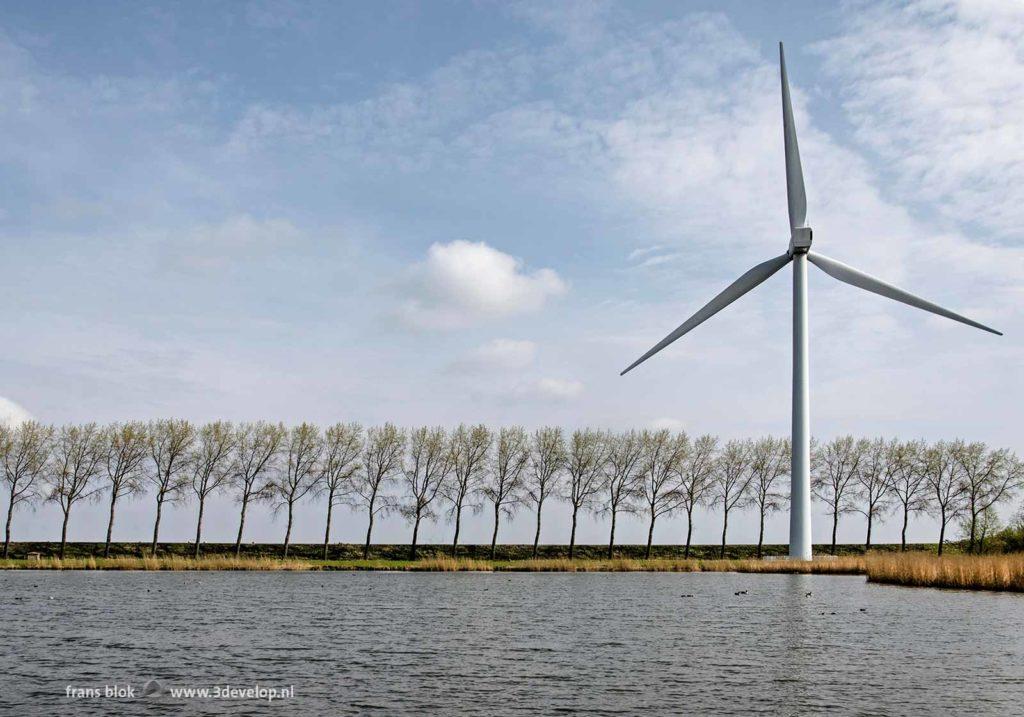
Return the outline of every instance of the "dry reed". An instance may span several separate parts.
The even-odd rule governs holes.
[[[965,555],[940,557],[922,553],[907,553],[903,554],[874,554],[866,562],[867,581],[908,586],[1024,592],[1024,554],[1014,554],[979,556]]]
[[[50,557],[24,561],[9,560],[0,562],[0,569],[11,569],[18,568],[48,570],[140,570],[145,571],[178,570],[188,571],[201,570],[264,571],[273,570],[297,571],[315,569],[319,566],[315,563],[303,560],[285,560],[274,558],[239,558],[224,555],[202,556],[197,559],[178,556],[141,557],[121,556],[106,558],[89,557],[85,558],[62,558]]]
[[[821,574],[865,574],[870,582],[925,587],[1024,592],[1024,554],[938,557],[928,553],[875,553],[864,556],[821,558],[809,561],[740,559],[736,560],[682,559],[640,559],[620,558],[608,560],[586,559],[570,560],[565,558],[494,561],[445,557],[426,558],[416,561],[372,560],[322,561],[268,557],[235,557],[231,555],[211,555],[195,559],[182,556],[89,558],[45,558],[30,560],[1,560],[0,569],[93,570],[158,570],[295,571],[320,570],[384,570],[452,572],[691,572],[796,573]]]
[[[404,566],[404,570],[417,571],[456,572],[489,572],[495,569],[493,563],[488,561],[463,558],[441,557],[433,557],[410,562]]]

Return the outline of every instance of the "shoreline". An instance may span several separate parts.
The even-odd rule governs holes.
[[[984,591],[1024,592],[1024,554],[935,556],[924,552],[903,553],[871,553],[861,556],[819,558],[809,561],[740,559],[649,559],[616,558],[609,560],[556,558],[552,559],[486,560],[468,558],[428,557],[415,560],[356,559],[322,560],[299,558],[244,557],[236,558],[232,555],[209,555],[198,559],[179,556],[138,557],[133,556],[68,558],[48,557],[0,560],[0,570],[213,571],[357,572],[366,571],[410,572],[577,572],[600,573],[645,572],[720,572],[778,574],[863,575],[869,583]]]

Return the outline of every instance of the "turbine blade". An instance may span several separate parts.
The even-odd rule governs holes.
[[[791,261],[790,255],[785,254],[757,265],[748,271],[731,284],[677,328],[623,371],[620,375],[625,374],[733,302],[759,285]]]
[[[853,268],[816,252],[808,252],[808,259],[825,273],[840,281],[865,290],[968,325],[1001,336],[1001,332],[946,309]]]
[[[789,86],[782,42],[779,46],[785,154],[788,206],[791,230],[805,225],[806,217],[806,199],[803,176],[791,103]]]

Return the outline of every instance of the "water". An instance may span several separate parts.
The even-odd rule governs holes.
[[[576,712],[591,714],[720,714],[838,712],[863,714],[1018,713],[1024,701],[1024,596],[869,586],[862,577],[717,574],[514,574],[0,572],[4,630],[0,635],[0,712],[22,716],[60,714],[365,714],[494,714]],[[294,686],[294,696],[269,703],[254,699],[177,698],[167,693],[140,697],[141,686],[154,677],[167,687]],[[135,686],[136,698],[67,698],[66,688],[115,684]]]

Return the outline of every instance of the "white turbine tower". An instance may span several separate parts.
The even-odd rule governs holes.
[[[792,261],[793,265],[793,371],[791,492],[789,557],[795,559],[811,560],[810,475],[810,451],[806,274],[808,261],[835,279],[865,290],[998,335],[1002,333],[916,296],[810,249],[812,241],[812,230],[806,223],[806,199],[783,50],[780,42],[780,65],[788,207],[791,233],[788,251],[749,270],[622,372],[625,374],[763,282]]]

